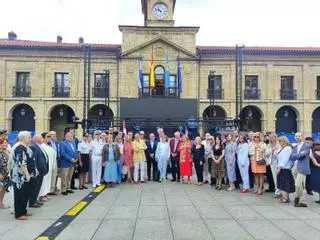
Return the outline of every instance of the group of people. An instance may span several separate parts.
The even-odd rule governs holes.
[[[295,192],[294,207],[307,207],[301,200],[305,188],[309,194],[318,193],[320,199],[320,143],[314,142],[312,138],[303,139],[302,133],[298,132],[295,136],[297,143],[292,145],[286,136],[277,137],[275,133],[263,134],[250,132],[247,135],[235,132],[224,135],[218,134],[213,136],[206,132],[204,140],[197,136],[192,142],[186,134],[181,137],[180,131],[175,132],[174,137],[169,140],[161,127],[157,132],[157,136],[152,132],[147,140],[144,132],[134,133],[114,132],[112,128],[105,132],[98,130],[91,134],[84,134],[81,141],[76,137],[73,129],[66,131],[63,141],[58,144],[56,134],[53,130],[34,136],[32,141],[30,133],[26,131],[19,132],[16,142],[11,148],[8,144],[8,140],[5,135],[0,136],[0,208],[6,208],[3,202],[5,192],[12,186],[14,202],[14,212],[16,219],[27,220],[32,214],[27,211],[27,205],[31,208],[39,208],[58,193],[58,177],[61,177],[61,195],[73,194],[75,189],[87,189],[86,183],[91,182],[94,188],[106,183],[108,187],[114,187],[122,182],[138,184],[149,181],[164,182],[168,179],[168,169],[172,176],[171,182],[190,183],[193,167],[195,168],[197,179],[196,185],[201,186],[208,183],[217,190],[223,189],[223,184],[228,186],[227,191],[233,191],[239,187],[241,193],[247,193],[251,188],[253,194],[262,195],[265,191],[274,192],[274,198],[280,198],[281,203],[290,203],[289,194]],[[75,180],[78,176],[80,185],[75,188]],[[264,190],[266,175],[269,189]]]

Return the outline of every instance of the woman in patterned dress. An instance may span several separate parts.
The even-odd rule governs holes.
[[[9,163],[9,156],[7,152],[6,152],[8,144],[7,139],[4,137],[0,137],[0,209],[2,209],[6,208],[6,207],[3,202],[4,196],[7,189],[10,185],[10,178],[8,165]]]
[[[123,146],[123,174],[126,175],[127,175],[126,182],[127,183],[131,183],[132,181],[134,168],[133,157],[133,148],[131,138],[128,134],[127,136],[126,134]]]
[[[214,145],[212,149],[211,155],[213,160],[212,164],[211,173],[212,177],[216,179],[216,185],[215,189],[220,190],[222,189],[222,180],[225,176],[225,164],[224,160],[225,150],[224,150],[221,138],[221,136],[216,136],[214,141]]]
[[[184,176],[187,176],[188,178],[188,184],[190,181],[190,176],[192,176],[192,161],[191,152],[192,144],[187,135],[183,135],[182,139],[183,143],[181,144],[180,151],[180,169],[181,183],[184,183]]]

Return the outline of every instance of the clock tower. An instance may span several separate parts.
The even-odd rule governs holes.
[[[176,0],[141,0],[142,7],[142,11],[144,15],[144,25],[147,26],[159,26],[172,27],[174,26],[174,22],[173,17]]]

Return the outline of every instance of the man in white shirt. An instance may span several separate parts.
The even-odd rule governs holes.
[[[91,143],[92,151],[92,184],[93,188],[94,188],[101,185],[100,183],[101,179],[102,169],[102,151],[104,144],[101,140],[100,135],[101,137],[101,131],[98,130],[94,132],[94,139]]]

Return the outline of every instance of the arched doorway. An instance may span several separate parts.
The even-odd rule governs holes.
[[[240,118],[241,120],[240,125],[240,129],[246,131],[262,132],[262,128],[261,119],[262,117],[260,109],[254,106],[245,106],[247,107],[243,108],[240,114]]]
[[[65,130],[71,127],[74,127],[73,118],[75,114],[72,108],[64,104],[60,104],[53,107],[50,114],[50,130],[52,130],[56,132],[59,140],[63,139]]]
[[[208,106],[204,111],[202,115],[204,121],[203,124],[203,129],[204,133],[207,133],[208,132],[212,134],[215,134],[222,131],[223,130],[218,127],[214,126],[214,120],[223,120],[227,118],[226,112],[222,107],[218,106]]]
[[[278,110],[276,114],[276,132],[280,134],[291,134],[297,132],[297,114],[294,108],[290,106],[284,106],[279,109]]]
[[[90,109],[88,117],[89,117],[89,131],[94,131],[95,129],[106,130],[111,126],[112,126],[113,120],[114,115],[112,110],[107,106],[102,104],[99,104],[94,106]]]
[[[320,107],[316,108],[313,112],[312,117],[312,135],[316,138],[318,139],[320,136]]]
[[[35,113],[33,109],[33,108],[26,104],[21,104],[17,106],[16,106],[12,112],[12,131],[31,131],[31,132],[35,131]]]

